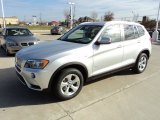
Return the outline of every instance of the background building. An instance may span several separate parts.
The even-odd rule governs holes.
[[[17,17],[13,16],[14,17],[5,17],[5,21],[6,25],[18,25],[19,23],[19,19]],[[3,19],[4,18],[0,17],[0,25],[3,26]]]

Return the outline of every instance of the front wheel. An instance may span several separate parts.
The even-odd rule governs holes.
[[[76,96],[81,91],[83,84],[84,79],[82,73],[78,70],[74,68],[68,68],[63,70],[62,70],[60,74],[58,79],[56,80],[56,84],[54,85],[55,89],[55,91],[54,91],[57,97],[62,100],[67,100],[72,98]]]
[[[144,72],[147,66],[148,61],[148,57],[145,53],[141,53],[139,56],[133,69],[135,73],[139,73],[137,74]]]
[[[5,49],[6,56],[10,56],[11,55],[8,50],[6,46]]]

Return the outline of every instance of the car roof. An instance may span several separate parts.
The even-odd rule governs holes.
[[[97,25],[104,26],[105,24],[105,22],[84,22],[79,25]]]
[[[129,24],[143,26],[138,23],[125,21],[109,21],[107,22],[85,22],[80,24],[83,25],[98,25],[102,26],[112,24]]]

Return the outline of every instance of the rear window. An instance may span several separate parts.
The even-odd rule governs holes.
[[[139,34],[140,37],[144,35],[145,33],[144,29],[140,26],[137,26]]]
[[[61,27],[54,27],[51,29],[59,29]]]

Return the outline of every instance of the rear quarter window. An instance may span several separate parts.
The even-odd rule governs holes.
[[[135,39],[134,26],[132,25],[124,25],[124,34],[125,40],[130,40]]]
[[[138,31],[139,33],[139,37],[143,36],[145,33],[144,29],[140,26],[137,26]]]

